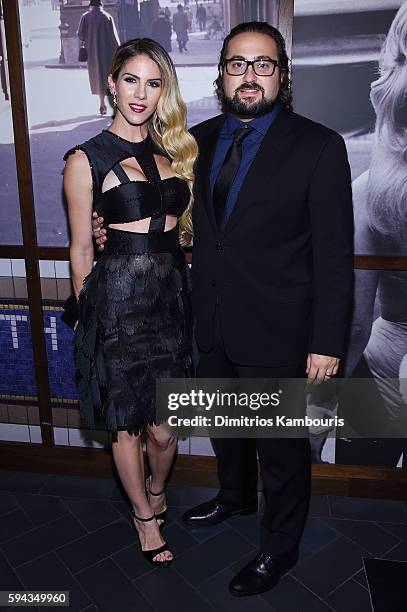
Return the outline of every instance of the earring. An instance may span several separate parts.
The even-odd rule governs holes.
[[[111,94],[113,97],[113,106],[117,106],[117,96],[116,92],[111,92]]]
[[[162,122],[160,118],[156,112],[155,113],[154,118],[154,122],[156,125],[158,130],[161,131],[162,129]]]

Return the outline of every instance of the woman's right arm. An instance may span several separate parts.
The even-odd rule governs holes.
[[[92,178],[88,160],[85,154],[78,149],[74,154],[69,156],[64,171],[64,189],[68,206],[68,214],[71,234],[70,255],[73,287],[77,300],[85,278],[90,272],[93,266],[94,252],[92,238],[92,227],[91,223],[92,213]]]
[[[77,33],[78,37],[81,42],[86,42],[87,34],[87,23],[85,18],[83,14],[80,19],[80,20]]]
[[[350,376],[358,363],[368,343],[371,333],[374,316],[374,308],[379,279],[379,270],[357,269],[354,275],[354,308],[352,320],[351,331],[347,354],[345,360],[345,376]],[[375,247],[369,223],[367,208],[367,192],[368,170],[353,182],[353,199],[355,227],[354,248],[356,254],[375,254]]]

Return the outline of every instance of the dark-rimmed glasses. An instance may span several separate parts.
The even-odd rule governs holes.
[[[227,74],[233,76],[240,76],[246,73],[247,69],[251,65],[256,75],[261,76],[273,76],[274,73],[277,66],[281,66],[277,60],[268,58],[251,61],[238,58],[232,58],[230,59],[225,59],[224,64]]]

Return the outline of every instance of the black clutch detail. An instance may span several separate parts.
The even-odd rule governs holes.
[[[85,46],[81,46],[79,49],[78,61],[81,62],[87,62],[88,58],[88,55],[87,50]]]
[[[74,330],[76,324],[78,320],[79,312],[78,303],[74,294],[71,294],[63,304],[64,311],[61,316],[61,320],[73,330]]]

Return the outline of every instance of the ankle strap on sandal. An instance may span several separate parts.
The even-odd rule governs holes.
[[[165,490],[165,487],[161,492],[157,493],[152,492],[150,488],[149,491],[150,495],[155,496],[159,496],[163,494]]]
[[[135,513],[134,509],[132,507],[131,512],[132,516],[138,520],[143,522],[147,522],[155,519],[155,515],[154,513],[151,517],[145,518],[138,517]]]
[[[165,485],[161,492],[156,493],[152,492],[150,487],[151,483],[151,475],[150,475],[147,480],[148,486],[148,491],[150,495],[155,496],[159,496],[163,494],[165,490]]]

